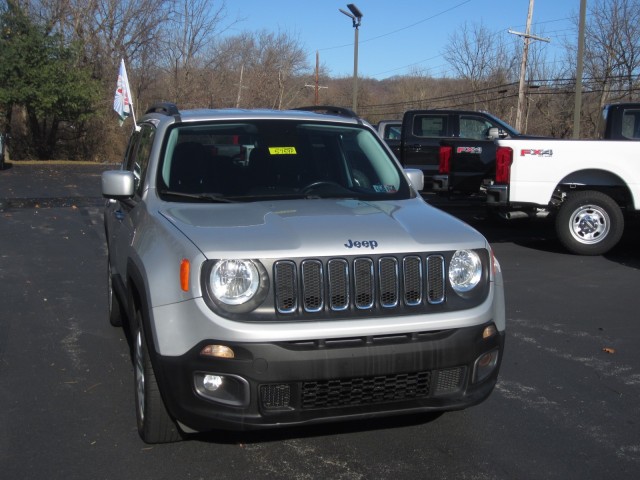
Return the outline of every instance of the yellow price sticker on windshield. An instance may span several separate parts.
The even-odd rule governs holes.
[[[295,147],[269,147],[269,151],[270,155],[293,155],[297,154]]]

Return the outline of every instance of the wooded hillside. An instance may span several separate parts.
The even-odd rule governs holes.
[[[95,0],[87,3],[74,0],[8,0],[0,9],[0,130],[9,137],[8,150],[10,159],[81,159],[99,161],[118,161],[123,153],[131,122],[120,128],[112,107],[119,61],[125,59],[138,117],[151,104],[159,100],[175,102],[180,108],[289,108],[315,104],[315,65],[307,64],[307,53],[296,38],[279,31],[251,31],[229,36],[229,29],[242,24],[228,16],[224,0]],[[400,118],[405,110],[417,108],[457,108],[486,110],[514,125],[518,98],[518,81],[522,46],[488,31],[482,24],[470,23],[450,36],[447,49],[441,53],[456,75],[451,78],[435,78],[417,69],[412,74],[383,79],[359,78],[358,113],[372,123],[389,118]],[[637,101],[640,97],[640,0],[594,0],[589,3],[585,40],[581,137],[595,137],[602,105],[618,101]],[[534,42],[529,49],[523,132],[564,138],[572,135],[577,43],[565,45],[563,61],[549,62]],[[352,107],[352,77],[334,78],[327,74],[329,67],[320,65],[317,84],[328,87],[319,91],[319,104]]]

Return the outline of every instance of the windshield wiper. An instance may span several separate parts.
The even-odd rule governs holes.
[[[199,200],[205,200],[213,202],[228,203],[235,203],[235,200],[213,193],[193,193],[181,192],[163,189],[164,190],[159,190],[159,194],[168,195],[185,198],[189,198]]]

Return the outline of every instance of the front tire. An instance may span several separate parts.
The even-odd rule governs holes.
[[[624,227],[624,217],[618,204],[610,197],[602,192],[594,191],[578,191],[569,195],[562,204],[555,221],[555,228],[560,241],[570,252],[581,255],[600,255],[605,253],[615,246],[622,236]]]
[[[134,381],[137,425],[139,434],[143,441],[149,444],[168,443],[181,440],[181,436],[176,424],[168,414],[160,393],[152,366],[141,322],[142,320],[139,309],[135,315],[135,322],[133,340]]]

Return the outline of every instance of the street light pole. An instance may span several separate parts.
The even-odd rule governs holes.
[[[357,84],[358,74],[358,50],[359,28],[363,14],[357,7],[355,4],[347,4],[348,12],[342,9],[339,9],[340,12],[352,19],[352,23],[355,31],[354,46],[354,67],[353,80],[352,109],[355,113],[357,110],[357,98],[358,88]]]

